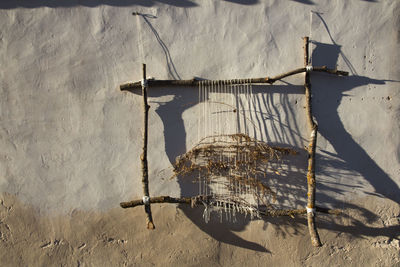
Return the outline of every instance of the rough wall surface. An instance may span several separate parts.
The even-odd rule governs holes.
[[[190,0],[168,1],[85,1],[0,1],[0,193],[0,261],[6,265],[184,265],[322,265],[372,265],[385,266],[399,264],[400,168],[400,70],[398,65],[400,46],[399,1],[313,1],[309,0],[277,1],[198,1]],[[142,115],[140,95],[119,92],[120,83],[141,79],[141,62],[147,63],[148,75],[160,79],[189,79],[194,76],[209,79],[243,78],[270,76],[303,66],[302,37],[308,35],[312,41],[312,63],[350,71],[350,77],[335,77],[312,73],[314,115],[319,127],[317,158],[317,203],[322,206],[345,209],[341,217],[318,216],[317,221],[324,247],[317,249],[310,247],[305,218],[289,219],[285,218],[251,222],[245,219],[239,224],[203,223],[200,211],[172,206],[154,205],[156,230],[151,232],[144,231],[143,209],[125,210],[118,208],[119,202],[142,196],[140,177],[141,129]],[[170,180],[171,163],[196,142],[197,90],[192,88],[150,89],[149,159],[151,195],[187,195],[186,187],[177,180]],[[307,144],[308,134],[304,113],[303,74],[268,87],[256,88],[255,101],[265,117],[258,117],[260,137],[265,141],[288,144],[300,148]],[[299,207],[304,205],[306,160],[298,160],[281,195],[290,195],[289,205]],[[139,17],[130,15],[135,11],[147,15]]]

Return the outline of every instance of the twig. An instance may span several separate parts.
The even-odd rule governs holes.
[[[147,150],[148,136],[148,112],[150,107],[147,101],[147,95],[146,72],[146,66],[147,65],[143,64],[143,80],[142,84],[143,106],[144,115],[143,124],[143,151],[141,155],[142,175],[142,181],[144,197],[147,198],[149,197],[148,172]],[[153,222],[150,203],[145,204],[145,211],[147,215],[146,222],[147,220],[147,229],[156,229]]]
[[[212,197],[211,195],[202,195],[194,197],[184,197],[178,198],[167,196],[150,197],[149,203],[157,203],[186,204],[191,205],[191,208],[205,203],[209,204]],[[296,215],[302,215],[307,213],[307,209],[276,209],[274,210],[260,211],[260,215],[267,217],[288,216],[292,217]],[[123,208],[133,208],[139,206],[144,205],[143,199],[139,199],[128,202],[123,202],[119,205]],[[322,213],[336,215],[340,215],[341,211],[337,209],[331,209],[319,207],[316,207],[316,211]]]
[[[202,203],[202,201],[208,202],[211,197],[211,196],[186,197],[178,198],[167,196],[161,196],[157,197],[151,197],[149,200],[150,203],[170,203],[191,204],[192,206],[193,207],[197,205]],[[142,199],[139,199],[128,202],[123,202],[119,205],[123,208],[132,208],[137,206],[144,205],[144,203]]]
[[[272,77],[255,78],[247,79],[235,79],[229,80],[229,84],[244,84],[248,83],[257,84],[272,84],[279,80],[296,74],[303,73],[307,71],[305,67],[303,67]],[[200,82],[204,83],[205,81],[194,78],[190,80],[155,80],[155,79],[147,81],[149,87],[174,86],[197,86]],[[337,75],[343,76],[347,76],[349,72],[342,71],[335,69],[330,69],[325,66],[315,66],[312,71],[321,72]],[[120,91],[128,91],[141,88],[141,81],[137,82],[130,82],[120,85]],[[205,80],[210,83],[215,82],[223,82],[223,80]]]
[[[315,216],[314,212],[315,204],[315,193],[316,189],[315,170],[315,155],[317,136],[317,132],[318,126],[314,121],[312,117],[312,100],[310,78],[309,72],[306,72],[305,77],[305,85],[306,107],[307,119],[311,134],[308,149],[308,163],[307,182],[308,186],[307,201],[307,208],[309,209],[307,212],[308,227],[311,238],[312,245],[318,247],[322,245],[319,237],[315,223]],[[304,44],[304,64],[306,68],[308,66],[309,58],[308,48],[309,44],[309,40],[308,36],[303,38]]]

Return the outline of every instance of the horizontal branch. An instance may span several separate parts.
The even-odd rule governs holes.
[[[162,196],[158,197],[150,197],[149,203],[178,203],[191,204],[191,198],[177,198],[166,196]],[[142,199],[136,199],[138,200],[134,200],[127,202],[121,202],[120,205],[123,208],[132,208],[138,206],[144,205],[144,203]]]
[[[289,216],[291,217],[296,215],[300,215],[307,214],[307,210],[305,209],[275,209],[277,210],[261,211],[260,213],[261,215],[266,216],[272,217],[283,216]],[[333,215],[339,215],[341,214],[341,210],[337,209],[331,209],[319,207],[316,207],[316,212],[318,212]]]
[[[219,83],[240,84],[246,84],[250,83],[255,84],[272,84],[277,81],[282,79],[296,74],[303,73],[307,71],[305,67],[303,67],[272,77],[255,78],[245,79],[219,80],[202,80],[198,79],[184,80],[159,80],[151,79],[147,80],[147,85],[150,87],[175,86],[197,86],[201,83]],[[319,67],[313,67],[311,71],[319,72],[323,72],[336,75],[343,76],[347,76],[349,72],[342,71],[335,69],[330,69],[325,66]],[[120,91],[128,91],[136,89],[140,89],[142,86],[141,80],[137,82],[130,82],[120,85]]]
[[[150,197],[149,202],[150,203],[166,203],[187,204],[192,204],[190,205],[195,206],[203,203],[202,202],[202,201],[207,202],[210,200],[211,196],[206,196],[188,197],[176,198],[168,196],[159,196],[157,197]],[[137,199],[139,200],[135,200],[128,202],[123,202],[119,205],[123,208],[130,208],[138,206],[144,205],[144,203],[142,199]]]
[[[188,197],[176,198],[168,196],[161,196],[157,197],[150,197],[149,203],[165,203],[182,204],[186,204],[190,205],[194,207],[198,205],[202,205],[204,201],[204,203],[208,203],[213,196],[204,196]],[[303,215],[307,213],[307,209],[278,209],[276,210],[260,211],[260,215],[268,217],[287,216]],[[119,204],[123,208],[131,208],[139,206],[144,205],[143,199],[134,200],[129,202],[123,202]],[[316,211],[319,212],[328,214],[339,215],[342,211],[335,209],[330,209],[326,208],[316,207]]]

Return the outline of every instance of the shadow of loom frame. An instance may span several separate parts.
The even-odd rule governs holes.
[[[317,151],[316,160],[316,175],[317,181],[316,204],[346,210],[339,218],[326,215],[317,215],[317,229],[326,229],[338,233],[347,233],[353,236],[385,236],[392,240],[400,230],[400,226],[380,227],[373,227],[363,224],[364,220],[370,224],[378,221],[379,217],[371,211],[359,205],[348,203],[334,197],[344,195],[349,187],[361,189],[367,183],[376,190],[371,194],[399,203],[400,191],[398,186],[385,171],[381,169],[362,147],[357,143],[345,128],[338,112],[339,105],[346,93],[356,87],[393,82],[388,80],[382,80],[356,75],[345,77],[335,77],[318,73],[311,73],[311,80],[313,91],[313,114],[319,126],[319,135],[324,137],[333,147],[337,155],[321,150]],[[268,185],[278,190],[278,202],[286,201],[284,208],[297,208],[305,206],[307,186],[306,177],[307,155],[303,148],[308,142],[308,132],[306,125],[297,125],[295,105],[305,105],[304,86],[286,83],[279,85],[253,85],[253,106],[264,112],[257,112],[252,122],[263,132],[267,134],[257,136],[257,132],[254,132],[254,138],[260,138],[272,145],[296,147],[300,155],[291,159],[291,163],[282,177],[271,176]],[[178,156],[183,154],[191,148],[186,144],[187,134],[182,116],[184,112],[198,103],[198,93],[196,88],[174,88],[169,87],[149,90],[149,102],[158,104],[156,112],[162,121],[164,129],[165,151],[172,166]],[[202,217],[203,209],[199,208],[193,209],[184,205],[177,206],[198,227],[217,241],[260,252],[270,252],[266,247],[240,237],[234,233],[243,231],[250,222],[249,218],[239,215],[236,223],[224,221],[222,225],[216,215],[211,217],[210,223],[206,223]],[[341,51],[341,46],[332,40],[332,44],[313,42],[315,48],[312,53],[313,65],[325,65],[330,68],[336,68],[339,56],[341,55],[350,69],[355,69]],[[264,229],[272,224],[283,237],[290,233],[299,234],[298,227],[307,225],[306,218],[298,217],[294,218],[268,218],[264,224]],[[151,24],[148,15],[141,14],[164,52],[169,77],[179,80],[179,75],[167,48],[160,36]],[[177,180],[180,187],[182,196],[198,195],[198,186],[179,177]],[[336,178],[340,182],[318,181],[318,174]],[[345,183],[357,174],[362,177],[357,185]],[[164,95],[173,95],[172,101],[160,102],[156,99]],[[288,96],[294,94],[298,95],[297,100]],[[292,118],[292,124],[288,123],[288,117]],[[300,116],[306,116],[304,111]],[[345,212],[352,210],[357,212]]]
[[[348,223],[344,224],[336,218],[323,215],[318,215],[317,224],[318,229],[328,229],[335,232],[344,232],[356,236],[364,235],[371,236],[386,236],[390,239],[395,237],[400,230],[400,226],[380,227],[375,228],[363,224],[363,220],[372,223],[378,220],[378,216],[366,208],[336,199],[324,192],[333,192],[337,195],[345,194],[345,188],[349,186],[344,183],[327,183],[318,181],[318,174],[342,176],[342,180],[350,179],[355,173],[362,176],[364,180],[360,182],[360,189],[364,183],[371,185],[376,190],[372,194],[399,203],[399,186],[375,162],[368,154],[353,138],[346,130],[338,113],[338,108],[345,92],[357,87],[373,84],[385,84],[387,80],[379,80],[361,76],[339,77],[332,77],[321,74],[312,74],[314,115],[319,125],[319,132],[334,148],[337,154],[332,156],[328,153],[317,153],[317,205],[358,211],[359,217],[355,218],[345,213],[340,216]],[[301,148],[304,144],[300,132],[301,126],[296,124],[289,126],[284,118],[296,115],[288,96],[292,94],[299,94],[302,100],[295,104],[302,105],[304,100],[304,91],[303,86],[287,84],[286,85],[252,86],[257,106],[265,108],[266,112],[257,113],[255,123],[269,133],[274,142],[270,144],[285,146],[290,145],[301,149],[300,154],[283,177],[271,177],[269,186],[279,189],[278,195],[283,196],[294,196],[289,202],[287,206],[293,208],[305,206],[306,187],[306,154]],[[159,105],[156,111],[163,123],[166,153],[172,165],[178,156],[190,149],[186,143],[187,136],[182,115],[188,109],[194,106],[198,100],[198,91],[193,88],[161,88],[149,91],[149,96]],[[220,223],[218,218],[212,218],[209,223],[205,223],[202,217],[202,209],[192,209],[183,205],[178,206],[192,222],[217,241],[256,251],[265,252],[270,252],[259,244],[244,239],[233,233],[243,231],[249,223],[249,218],[238,216],[238,223],[224,222]],[[318,65],[327,65],[335,68],[341,46],[328,44],[314,43],[316,47],[313,52],[313,64]],[[277,228],[283,236],[287,235],[289,229],[295,229],[300,225],[307,225],[306,218],[271,218],[266,220],[264,227],[270,224]],[[196,195],[197,185],[191,185],[182,179],[178,178],[182,196],[191,196]],[[174,96],[171,101],[160,103],[154,99],[166,94]],[[273,112],[277,105],[284,106],[284,114]],[[268,126],[266,119],[273,118],[272,123]],[[340,173],[330,173],[332,168]]]

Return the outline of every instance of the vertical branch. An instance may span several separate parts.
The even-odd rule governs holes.
[[[146,72],[146,66],[147,65],[143,64],[143,76],[142,85],[143,107],[144,114],[143,125],[143,151],[141,155],[142,176],[143,192],[143,202],[145,207],[147,226],[148,229],[154,229],[155,227],[153,223],[150,204],[149,197],[148,173],[147,151],[148,135],[148,111],[150,107],[147,101],[147,95]]]
[[[309,71],[307,69],[305,76],[305,87],[306,105],[307,119],[309,127],[311,132],[309,145],[308,148],[308,167],[307,178],[308,190],[307,194],[308,198],[307,203],[307,216],[309,232],[311,237],[311,241],[313,246],[321,246],[321,242],[319,237],[315,223],[315,193],[316,189],[315,170],[315,156],[317,136],[318,125],[314,121],[312,115],[312,104],[311,87]],[[307,67],[309,62],[309,40],[308,36],[303,38],[304,44],[304,66]]]

